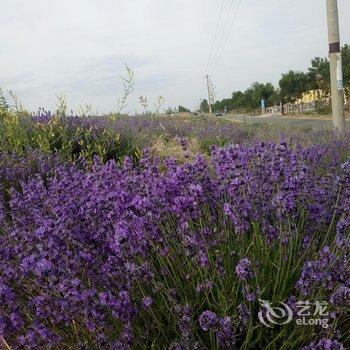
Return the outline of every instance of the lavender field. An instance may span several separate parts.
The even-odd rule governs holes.
[[[211,349],[347,349],[350,342],[350,134],[338,135],[330,131],[316,131],[300,129],[284,130],[262,126],[247,127],[223,121],[197,118],[141,117],[99,118],[57,117],[46,114],[30,117],[6,113],[0,117],[0,347],[4,349],[170,349],[174,350]],[[302,308],[306,324],[299,324]]]

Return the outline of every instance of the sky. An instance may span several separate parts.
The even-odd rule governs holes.
[[[215,85],[217,99],[229,97],[233,91],[246,89],[253,81],[278,83],[281,74],[291,69],[306,70],[314,56],[327,56],[326,0],[104,0],[1,0],[0,23],[0,86],[4,91],[13,90],[28,110],[36,110],[40,107],[55,110],[56,94],[66,95],[69,108],[76,112],[79,106],[86,103],[91,104],[95,113],[104,113],[116,110],[118,97],[124,92],[120,75],[125,75],[125,62],[135,71],[135,90],[127,102],[126,112],[133,113],[142,109],[139,103],[139,95],[147,97],[150,110],[159,95],[165,98],[164,107],[183,105],[194,110],[206,95],[205,74],[210,74]],[[350,0],[338,0],[342,43],[350,43]]]

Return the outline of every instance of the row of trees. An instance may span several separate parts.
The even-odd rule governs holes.
[[[250,87],[243,92],[241,91],[237,91],[233,92],[232,97],[220,101],[216,101],[213,106],[213,111],[223,111],[226,109],[227,111],[234,110],[253,110],[259,108],[262,99],[266,99],[270,105],[278,101],[278,95],[277,91],[274,86],[270,83],[262,83],[254,82]],[[206,101],[201,103],[201,110],[206,111],[208,107],[206,105]]]
[[[191,111],[187,108],[181,105],[180,104],[177,108],[175,107],[176,108],[169,107],[165,110],[165,114],[172,115],[172,114],[183,113],[191,113]]]
[[[234,91],[231,97],[213,103],[213,111],[223,111],[240,110],[251,111],[260,108],[261,100],[264,98],[269,106],[279,103],[292,103],[301,98],[303,94],[311,90],[322,90],[326,95],[330,93],[330,71],[328,58],[324,57],[317,57],[311,60],[311,65],[306,72],[291,70],[283,74],[279,82],[279,86],[275,87],[272,83],[264,83],[254,82],[249,88],[244,91]],[[343,63],[344,85],[348,98],[350,94],[350,46],[347,44],[342,47]],[[207,100],[202,100],[200,107],[201,111],[208,112],[208,104]]]

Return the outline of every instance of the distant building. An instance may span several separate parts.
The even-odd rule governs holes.
[[[304,104],[311,103],[317,101],[324,101],[330,98],[329,94],[320,89],[317,90],[311,90],[307,92],[303,93],[302,98],[296,101],[297,104]]]
[[[296,104],[305,104],[312,103],[317,101],[321,101],[330,102],[330,94],[323,91],[324,90],[319,89],[317,90],[311,90],[303,94],[302,98],[296,101]],[[344,92],[344,102],[347,103],[347,97],[345,91]]]
[[[311,112],[316,110],[319,108],[330,106],[331,102],[331,98],[330,93],[327,93],[320,89],[316,90],[311,90],[307,92],[303,93],[302,98],[296,101],[291,103],[287,103],[283,106],[285,114],[294,114],[298,113],[301,114],[305,112]],[[272,114],[277,115],[282,113],[282,105],[275,105],[270,107],[266,108],[266,114]],[[344,102],[346,110],[350,111],[350,101],[344,90]]]

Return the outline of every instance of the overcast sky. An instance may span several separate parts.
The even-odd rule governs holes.
[[[193,109],[206,94],[204,75],[210,73],[216,86],[217,98],[229,97],[234,90],[245,89],[254,81],[278,83],[280,74],[290,69],[305,70],[313,56],[323,56],[327,55],[326,0],[242,0],[239,9],[239,0],[34,0],[1,0],[0,11],[0,87],[4,90],[13,89],[28,109],[33,110],[41,106],[52,109],[55,105],[55,93],[61,93],[67,96],[69,107],[75,110],[80,104],[88,103],[101,113],[115,109],[117,98],[122,92],[122,85],[118,75],[124,74],[124,62],[128,63],[135,71],[136,81],[135,91],[127,106],[127,111],[139,110],[138,95],[147,96],[151,104],[159,94],[166,98],[165,106],[176,106],[181,104]],[[350,43],[350,0],[338,0],[342,43]],[[219,22],[221,2],[224,1],[222,14]]]

